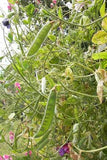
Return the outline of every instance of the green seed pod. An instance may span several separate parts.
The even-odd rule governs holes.
[[[29,56],[31,56],[35,54],[39,49],[46,38],[54,22],[52,21],[47,23],[46,23],[39,32],[31,45],[27,54]]]
[[[50,92],[48,100],[45,111],[41,124],[39,129],[35,136],[34,135],[35,138],[43,136],[46,132],[48,132],[51,127],[52,122],[54,117],[55,111],[56,96],[56,92],[55,89],[52,89]]]

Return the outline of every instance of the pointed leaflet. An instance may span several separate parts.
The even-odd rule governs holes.
[[[31,45],[27,54],[29,56],[31,56],[35,54],[39,49],[46,38],[51,28],[53,23],[55,22],[52,21],[47,23],[46,23],[39,32]]]
[[[58,16],[61,20],[63,17],[63,15],[61,5],[58,9]]]
[[[100,9],[100,13],[101,17],[105,16],[105,2],[104,2],[101,7]]]
[[[36,138],[39,137],[43,136],[50,128],[54,117],[55,109],[56,97],[56,93],[55,88],[51,90],[49,95],[47,104],[45,110],[43,118],[39,129],[36,135],[35,136]]]

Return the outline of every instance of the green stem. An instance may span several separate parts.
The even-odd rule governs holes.
[[[94,98],[98,98],[98,96],[96,95],[92,95],[84,93],[83,93],[76,91],[68,89],[65,85],[64,87],[64,83],[63,85],[61,81],[60,84],[61,84],[63,88],[72,93],[81,95],[82,96],[90,97]]]
[[[18,40],[21,51],[23,56],[25,56],[25,55],[22,45],[20,41],[20,37],[19,32],[17,26],[18,25],[15,25],[18,37]]]
[[[19,74],[26,83],[35,91],[39,94],[43,96],[44,97],[46,97],[42,94],[29,83],[29,82],[23,75],[17,67],[13,58],[11,54],[5,39],[5,36],[4,38],[5,44],[9,54],[14,66]]]
[[[44,7],[42,6],[45,11],[49,13],[49,15],[50,15],[56,19],[60,20],[62,22],[67,24],[71,26],[84,27],[82,28],[90,26],[102,20],[106,17],[107,17],[107,15],[103,16],[105,17],[100,17],[100,18],[86,25],[80,25],[75,23],[69,22],[63,19],[61,19],[57,16]]]
[[[89,153],[103,151],[101,150],[107,149],[107,146],[102,147],[98,149],[90,150],[83,150],[79,148],[73,144],[72,144],[74,147],[75,148],[81,153],[84,152],[85,153]]]
[[[90,68],[80,63],[74,62],[74,64],[76,64],[82,67],[87,70],[88,70],[93,73],[95,73],[93,72],[95,71]]]

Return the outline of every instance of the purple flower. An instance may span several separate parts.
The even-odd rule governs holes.
[[[69,143],[66,143],[66,144],[62,146],[59,150],[59,155],[62,156],[66,153],[70,154],[68,153],[70,153],[69,147]]]
[[[4,19],[2,22],[4,26],[6,26],[9,30],[10,28],[10,24],[8,19]]]

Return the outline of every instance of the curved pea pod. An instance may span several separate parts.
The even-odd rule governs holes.
[[[34,137],[36,138],[39,137],[43,136],[44,134],[50,130],[54,116],[55,112],[56,97],[56,92],[54,87],[50,92],[47,103],[44,114],[41,124],[38,131]]]
[[[52,22],[47,22],[41,29],[38,33],[30,47],[28,52],[27,55],[30,56],[34,55],[39,49],[46,38],[49,32],[53,25],[54,21],[50,21]]]
[[[48,138],[51,131],[49,130],[41,139],[36,145],[37,151],[38,151],[45,147],[49,141],[49,138]]]

